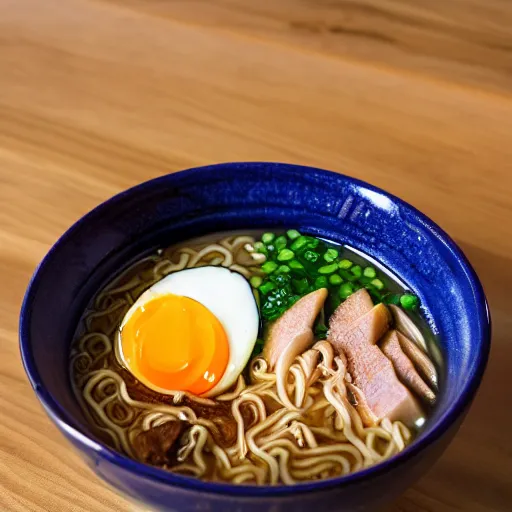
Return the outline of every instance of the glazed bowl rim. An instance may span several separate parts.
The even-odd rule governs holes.
[[[299,165],[268,162],[230,162],[188,169],[177,173],[167,174],[141,183],[117,194],[98,205],[75,222],[54,244],[37,267],[30,281],[21,306],[19,330],[20,350],[24,369],[37,396],[52,420],[83,449],[87,447],[95,452],[96,457],[103,459],[140,477],[177,487],[200,492],[247,497],[258,496],[289,496],[297,493],[322,491],[367,481],[406,463],[439,439],[456,421],[464,412],[471,402],[481,381],[489,357],[491,334],[491,320],[488,304],[480,281],[471,265],[462,251],[449,235],[423,213],[398,197],[363,181],[340,173]],[[62,408],[44,386],[32,353],[30,329],[32,303],[37,292],[42,269],[50,262],[53,255],[74,234],[77,229],[102,212],[104,208],[123,201],[159,184],[169,186],[176,176],[198,177],[198,183],[208,185],[208,175],[217,170],[236,169],[238,173],[241,166],[256,166],[264,166],[301,173],[305,171],[318,177],[326,176],[350,183],[359,189],[364,189],[384,196],[398,206],[406,209],[446,246],[462,268],[473,291],[481,327],[478,339],[478,359],[465,387],[459,391],[457,400],[448,407],[431,431],[414,442],[402,452],[389,459],[354,473],[330,479],[292,485],[262,486],[237,485],[204,481],[194,478],[179,475],[135,461],[83,433],[73,425],[72,415]]]

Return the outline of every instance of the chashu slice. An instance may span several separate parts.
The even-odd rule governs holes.
[[[367,426],[373,425],[387,417],[392,421],[399,420],[410,426],[414,425],[424,414],[416,400],[411,393],[399,380],[391,362],[376,344],[388,330],[391,322],[391,316],[385,304],[373,305],[371,298],[366,290],[362,289],[351,296],[336,309],[329,322],[329,330],[327,338],[339,353],[343,353],[347,360],[347,367],[354,385],[360,392],[356,397],[363,421]]]

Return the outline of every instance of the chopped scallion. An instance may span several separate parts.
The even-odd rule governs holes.
[[[305,294],[306,292],[309,288],[309,283],[306,277],[301,279],[297,279],[292,281],[293,287],[298,294]]]
[[[251,357],[252,358],[258,356],[263,351],[264,345],[264,340],[258,338],[255,343]]]
[[[326,277],[324,276],[320,276],[315,280],[314,286],[318,289],[327,287],[328,282]]]
[[[276,262],[272,261],[267,261],[262,265],[261,270],[266,273],[269,274],[273,272],[278,268],[278,264]]]
[[[330,248],[325,252],[325,253],[323,257],[326,262],[331,263],[335,261],[338,256],[338,252],[336,249]]]
[[[339,292],[340,298],[345,299],[349,297],[354,291],[353,285],[350,283],[343,283],[340,287]]]
[[[404,309],[409,309],[409,310],[413,309],[417,307],[419,300],[417,299],[419,298],[414,295],[410,294],[404,294],[400,299],[400,303]]]
[[[384,289],[384,284],[380,279],[376,278],[371,281],[371,285],[377,289],[377,290],[381,290]]]
[[[396,305],[400,304],[400,295],[395,293],[386,293],[382,298],[382,302],[386,304],[392,304]]]
[[[315,326],[314,331],[315,337],[318,339],[325,339],[327,336],[328,329],[326,325],[325,324],[319,323],[319,324]]]
[[[270,280],[276,284],[281,286],[285,285],[289,282],[290,278],[290,277],[285,274],[281,273],[279,273],[279,268],[278,271],[271,276]],[[286,290],[282,289],[281,291],[283,292]]]
[[[269,233],[264,233],[262,236],[262,242],[267,245],[271,243],[275,238],[275,234],[273,233],[267,232]]]
[[[330,276],[329,279],[330,284],[337,286],[343,282],[343,280],[341,276],[337,274],[334,274]]]
[[[290,267],[287,265],[282,265],[278,267],[277,271],[279,274],[288,273],[290,272]]]
[[[299,232],[296,230],[292,229],[287,231],[287,235],[290,240],[294,240],[301,236],[300,232]]]
[[[384,302],[383,301],[383,297],[381,293],[373,286],[369,284],[365,286],[367,287],[366,288],[376,303]]]
[[[349,269],[351,268],[353,264],[350,260],[346,259],[342,259],[338,264],[338,267],[341,269]]]
[[[318,238],[312,237],[307,237],[307,245],[306,243],[307,248],[311,249],[315,249],[320,244],[320,240]]]
[[[288,307],[290,307],[298,301],[301,297],[298,295],[291,295],[288,299]]]
[[[292,271],[304,271],[304,267],[299,261],[295,260],[291,260],[288,264],[288,265]]]
[[[250,283],[254,288],[258,288],[262,283],[262,278],[258,276],[254,276],[250,278]]]
[[[350,270],[352,273],[352,274],[358,278],[362,277],[363,273],[361,266],[357,265],[353,266]]]
[[[297,251],[305,247],[308,242],[308,237],[300,235],[297,239],[296,238],[293,242],[290,247],[292,251]]]
[[[259,291],[264,294],[267,294],[276,288],[276,285],[270,281],[268,281],[264,283],[259,287]]]
[[[260,241],[259,241],[254,244],[254,248],[256,252],[262,253],[266,254],[267,252],[265,245]]]
[[[279,253],[277,257],[277,261],[284,262],[292,260],[295,256],[294,252],[292,250],[288,249],[282,249]]]
[[[366,277],[371,278],[375,278],[376,276],[376,270],[372,267],[366,267],[363,272],[363,275]]]
[[[331,274],[335,272],[338,268],[337,264],[335,263],[331,263],[333,264],[323,266],[318,269],[318,272],[321,274]]]
[[[312,263],[314,263],[319,259],[320,255],[317,253],[311,250],[307,250],[304,254],[304,259]]]
[[[280,236],[274,241],[274,245],[275,245],[277,251],[280,251],[285,248],[287,244],[287,240],[285,236]]]

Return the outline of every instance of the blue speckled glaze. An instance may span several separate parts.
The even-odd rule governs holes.
[[[379,189],[340,174],[299,166],[270,163],[231,163],[189,170],[149,181],[116,196],[95,209],[70,228],[54,246],[37,269],[27,291],[21,312],[20,327],[20,348],[25,369],[36,394],[50,417],[97,474],[124,494],[157,510],[182,511],[306,512],[314,506],[324,512],[373,510],[391,501],[424,472],[439,456],[455,434],[475,394],[486,365],[490,344],[490,318],[486,299],[477,277],[459,248],[440,228],[422,214],[399,199]],[[74,330],[86,304],[103,283],[128,262],[157,247],[215,231],[291,227],[349,245],[371,255],[398,275],[421,298],[423,311],[434,332],[438,333],[445,359],[445,381],[436,411],[417,440],[401,454],[379,465],[346,477],[288,487],[249,487],[209,483],[172,474],[131,460],[111,450],[92,435],[71,391],[68,372],[68,350]]]

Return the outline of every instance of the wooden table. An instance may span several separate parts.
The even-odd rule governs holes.
[[[484,385],[458,437],[435,467],[397,502],[389,511],[504,511],[512,509],[511,389],[512,359],[512,3],[503,0],[73,0],[0,0],[0,510],[5,511],[125,511],[130,506],[93,477],[44,415],[23,373],[18,352],[17,325],[20,302],[32,270],[58,236],[74,221],[103,200],[122,189],[164,173],[213,162],[240,160],[269,160],[301,163],[342,171],[388,189],[423,210],[455,237],[476,267],[488,292],[494,320],[494,344]]]

